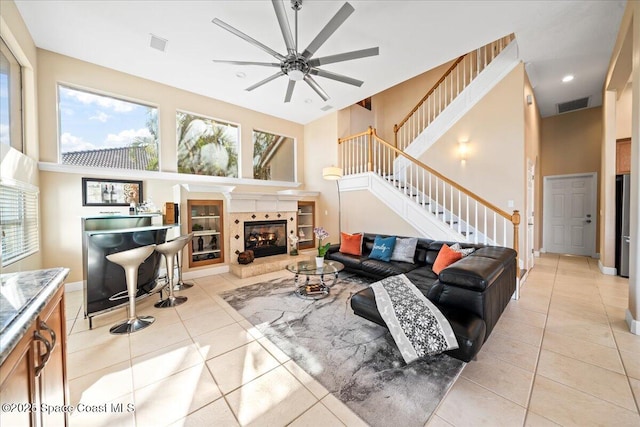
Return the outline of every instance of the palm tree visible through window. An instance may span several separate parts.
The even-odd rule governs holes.
[[[178,112],[176,117],[178,149],[178,173],[231,177],[238,177],[238,126],[222,122],[188,113]]]

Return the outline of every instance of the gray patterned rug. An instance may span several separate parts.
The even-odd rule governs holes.
[[[293,295],[293,278],[276,280],[244,287],[223,293],[222,297],[301,367],[350,408],[371,426],[424,426],[437,406],[464,366],[463,362],[445,355],[431,356],[406,365],[387,329],[354,315],[349,303],[350,296],[368,285],[363,279],[354,276],[339,279],[327,298],[319,300],[305,300]]]

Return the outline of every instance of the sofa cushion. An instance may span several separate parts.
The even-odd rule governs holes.
[[[364,257],[342,253],[343,252],[332,252],[327,255],[327,259],[332,260],[338,261],[345,265],[346,269],[358,272],[361,271],[361,267],[362,261],[367,258]]]
[[[381,278],[399,274],[406,273],[416,268],[415,264],[402,263],[404,262],[391,261],[387,262],[369,258],[363,260],[361,266],[362,271],[367,273],[372,276]]]
[[[396,240],[396,236],[386,237],[376,236],[372,250],[368,257],[370,259],[375,259],[387,262],[389,262],[391,258],[391,255],[395,246]]]
[[[504,270],[502,263],[497,263],[494,259],[481,256],[475,255],[466,257],[441,271],[439,275],[439,280],[444,283],[456,285],[463,288],[479,291],[484,291]]]
[[[445,268],[462,258],[462,254],[451,249],[448,245],[444,244],[440,250],[437,256],[433,265],[432,269],[434,273],[438,274]]]
[[[395,244],[391,257],[391,261],[397,261],[401,262],[414,263],[414,258],[418,241],[418,238],[397,238]]]
[[[360,233],[352,234],[341,232],[341,245],[339,251],[344,254],[349,254],[359,256],[362,254],[362,243],[363,235]]]

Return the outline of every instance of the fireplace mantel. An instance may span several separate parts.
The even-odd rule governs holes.
[[[319,192],[293,190],[285,190],[277,193],[238,192],[231,192],[226,194],[228,202],[228,211],[231,213],[256,212],[272,212],[297,211],[297,202],[308,197],[317,197]]]

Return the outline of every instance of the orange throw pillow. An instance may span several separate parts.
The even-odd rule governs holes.
[[[351,234],[341,232],[341,245],[339,251],[340,252],[345,254],[349,254],[359,256],[362,254],[362,240],[363,236],[361,233]]]
[[[450,265],[456,261],[462,259],[462,254],[453,250],[447,245],[443,243],[443,245],[437,256],[432,268],[432,271],[438,275],[442,270]]]

